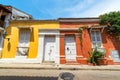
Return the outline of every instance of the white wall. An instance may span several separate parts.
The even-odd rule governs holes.
[[[16,20],[17,15],[18,16],[21,16],[25,18],[21,18],[17,19],[18,20],[26,20],[30,19],[30,15],[19,10],[15,8],[12,8],[12,17],[11,15],[12,20]],[[14,15],[14,19],[13,17]]]

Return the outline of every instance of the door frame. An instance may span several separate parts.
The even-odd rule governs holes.
[[[39,58],[41,64],[42,62],[43,64],[44,58],[44,44],[45,36],[49,35],[53,36],[51,35],[55,36],[56,44],[56,48],[55,55],[56,53],[55,58],[55,63],[59,64],[60,62],[60,57],[59,59],[60,53],[60,38],[59,40],[60,32],[57,30],[39,30],[38,37],[38,54],[37,58]]]
[[[66,49],[65,50],[65,57],[66,61],[75,61],[78,59],[76,59],[77,55],[76,45],[76,41],[75,38],[76,40],[75,35],[65,35],[65,39],[64,37],[65,41],[64,45],[65,47],[63,48],[66,48],[66,42],[66,37],[73,37],[74,39],[74,43],[75,51],[74,56],[75,54],[75,59],[69,59],[67,60],[66,55]]]
[[[55,40],[54,44],[55,43],[54,45],[57,46],[55,45],[56,43],[56,36],[54,35],[45,35],[44,38],[44,44],[43,48],[44,46],[43,55],[43,62],[54,62],[56,60],[52,61],[47,61],[45,60],[46,56],[46,51],[45,53],[46,49],[46,43],[45,45],[46,41],[45,43],[46,39],[46,37],[53,37]],[[56,52],[56,49],[55,50]],[[54,54],[55,54],[55,53],[54,52]]]

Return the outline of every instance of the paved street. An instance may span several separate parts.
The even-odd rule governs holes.
[[[67,72],[73,73],[77,78],[77,80],[120,80],[120,71],[108,71],[92,70],[48,70],[32,69],[0,69],[0,80],[58,80],[58,77],[60,73]]]

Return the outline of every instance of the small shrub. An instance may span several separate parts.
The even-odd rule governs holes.
[[[97,47],[91,52],[88,52],[90,56],[90,58],[88,58],[88,62],[89,62],[95,65],[99,65],[98,59],[99,61],[99,59],[104,57],[105,53],[106,52],[103,52],[99,51]]]

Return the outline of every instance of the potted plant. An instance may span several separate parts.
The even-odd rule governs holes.
[[[103,57],[104,59],[105,52],[103,52],[99,51],[97,47],[91,52],[88,52],[90,56],[90,58],[88,58],[88,62],[94,65],[100,65],[100,61],[101,63],[100,59],[101,61]]]

